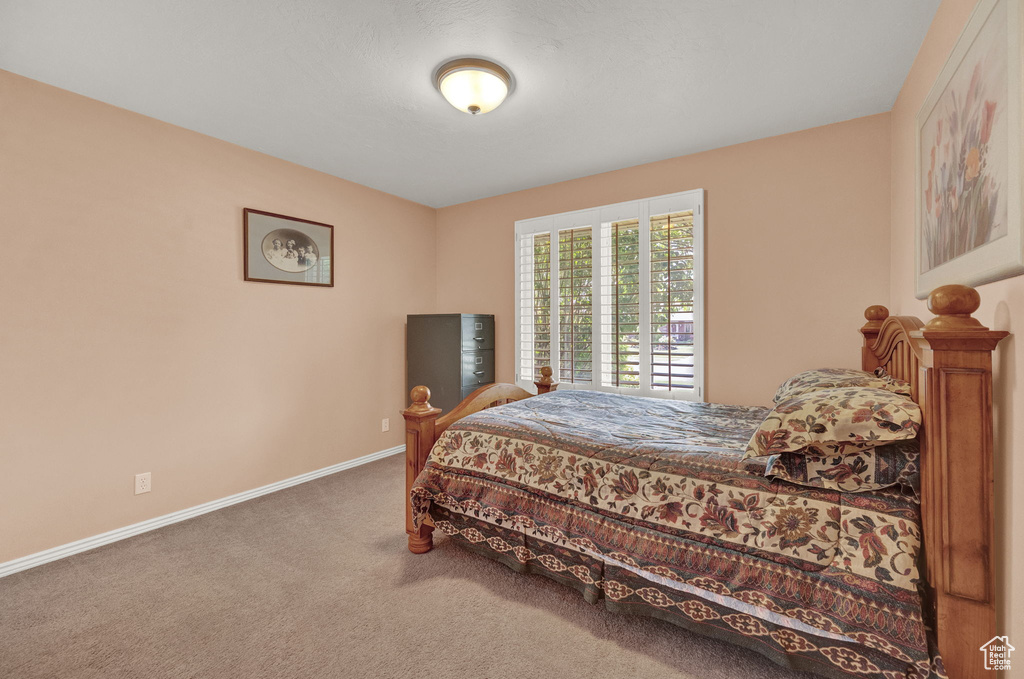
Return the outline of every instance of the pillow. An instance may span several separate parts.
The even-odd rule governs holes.
[[[916,438],[921,422],[921,408],[909,398],[882,389],[851,387],[816,391],[786,400],[778,404],[768,414],[750,439],[744,458],[772,455],[784,452],[801,452],[807,455],[822,457],[841,455],[856,449],[866,449],[888,442]]]
[[[848,369],[825,368],[801,372],[787,380],[779,387],[773,399],[776,404],[793,397],[820,390],[837,388],[858,387],[882,389],[906,396],[911,396],[909,383],[893,378],[880,368],[873,374],[863,371]]]
[[[919,446],[917,439],[912,439],[850,452],[843,455],[820,457],[809,456],[796,452],[784,452],[768,458],[765,476],[790,482],[799,485],[848,492],[860,492],[876,490],[899,485],[902,490],[917,497],[920,485]]]

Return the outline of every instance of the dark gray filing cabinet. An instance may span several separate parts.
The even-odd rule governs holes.
[[[494,316],[477,314],[428,314],[407,316],[407,390],[419,385],[426,385],[431,391],[430,403],[447,413],[472,392],[481,386],[494,382]]]

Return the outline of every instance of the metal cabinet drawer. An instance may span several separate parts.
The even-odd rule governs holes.
[[[462,385],[474,387],[494,382],[494,353],[492,349],[487,351],[462,352]]]
[[[494,350],[494,320],[492,316],[463,316],[462,321],[462,351]]]

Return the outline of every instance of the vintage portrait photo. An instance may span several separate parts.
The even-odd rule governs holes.
[[[333,286],[333,226],[317,222],[246,208],[244,212],[244,256],[245,280],[319,286]]]
[[[282,271],[294,273],[307,271],[317,263],[319,254],[315,243],[302,232],[291,229],[278,229],[271,232],[264,237],[262,250],[265,258],[273,266]]]

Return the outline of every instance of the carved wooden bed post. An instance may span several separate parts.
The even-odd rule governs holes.
[[[538,395],[552,392],[557,389],[558,384],[553,382],[552,376],[553,372],[551,367],[546,366],[541,368],[541,378],[533,383],[538,391]]]
[[[416,386],[411,391],[412,405],[402,413],[406,421],[406,495],[405,499],[406,527],[410,551],[419,554],[432,550],[432,532],[434,528],[429,519],[418,529],[414,529],[410,494],[414,482],[424,467],[433,445],[444,431],[452,424],[462,418],[495,405],[521,400],[534,395],[515,385],[504,383],[494,383],[475,390],[450,412],[441,417],[441,409],[433,407],[429,404],[430,390],[425,386]],[[551,367],[543,367],[541,371],[542,377],[535,383],[539,394],[549,393],[558,387],[551,379],[552,371]]]
[[[872,349],[876,341],[883,322],[889,315],[889,311],[885,306],[876,305],[868,307],[863,314],[867,321],[861,329],[864,339],[862,350],[862,369],[872,371],[880,365]]]
[[[442,409],[433,407],[429,404],[430,390],[424,386],[416,386],[411,391],[412,405],[402,413],[406,421],[406,455],[407,459],[406,472],[406,529],[410,551],[417,554],[429,551],[432,547],[433,525],[422,524],[418,530],[414,528],[409,493],[415,480],[422,469],[435,440],[435,422]]]
[[[992,353],[999,341],[1009,334],[1004,331],[990,331],[970,315],[980,307],[980,295],[971,287],[952,285],[938,288],[929,295],[928,309],[938,315],[926,324],[922,333],[930,348],[925,417],[928,456],[922,455],[923,482],[932,495],[932,543],[925,546],[935,564],[932,570],[939,652],[950,655],[945,667],[950,677],[984,677],[980,647],[996,635],[993,470],[992,389]]]
[[[1008,332],[989,330],[970,315],[980,306],[980,297],[975,289],[960,284],[939,287],[929,295],[928,308],[937,316],[924,325],[914,317],[888,317],[884,307],[871,307],[865,312],[863,369],[884,366],[891,376],[911,382],[913,397],[923,410],[924,430],[921,435],[922,495],[921,507],[927,578],[938,644],[948,676],[957,679],[971,679],[986,676],[979,648],[996,635],[993,472],[992,385],[992,352]]]

